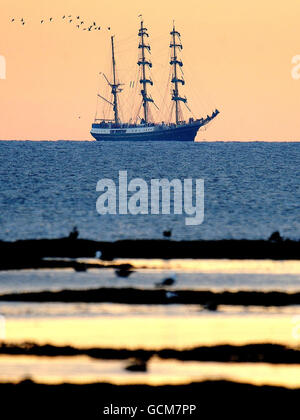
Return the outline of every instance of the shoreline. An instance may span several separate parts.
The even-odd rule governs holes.
[[[101,251],[101,261],[111,261],[116,258],[170,259],[182,258],[201,259],[247,259],[300,260],[300,241],[285,239],[276,241],[268,240],[249,240],[245,239],[237,240],[233,239],[223,240],[174,241],[170,240],[121,240],[113,242],[104,242],[85,239],[67,238],[53,239],[38,239],[20,240],[12,242],[0,241],[0,253],[1,257],[0,270],[52,267],[56,264],[63,266],[62,262],[56,262],[43,261],[43,258],[51,257],[64,258],[78,258],[83,257],[94,258],[97,252]]]
[[[72,290],[29,292],[25,292],[5,294],[0,295],[0,302],[58,302],[109,303],[150,305],[175,304],[198,304],[200,310],[202,306],[211,311],[217,311],[219,305],[263,306],[275,306],[300,305],[300,292],[289,293],[273,291],[268,292],[252,291],[238,291],[234,292],[228,291],[218,292],[214,292],[207,290],[194,290],[158,289],[111,288],[102,288],[83,290]]]
[[[85,355],[93,359],[114,360],[123,360],[134,359],[146,362],[153,357],[157,357],[163,360],[174,359],[178,361],[226,362],[235,363],[259,363],[282,364],[300,364],[300,349],[285,346],[278,344],[270,344],[264,343],[260,344],[232,345],[228,344],[211,346],[205,346],[183,349],[181,350],[166,348],[158,350],[132,349],[120,348],[121,349],[95,347],[87,348],[80,348],[72,346],[58,346],[50,344],[39,345],[39,344],[26,342],[21,344],[7,343],[0,343],[0,355],[6,355],[15,356],[19,355],[26,356],[49,357],[64,356],[69,357]]]

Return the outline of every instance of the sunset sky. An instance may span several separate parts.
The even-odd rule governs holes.
[[[268,0],[218,0],[210,1],[188,0],[184,2],[176,0],[153,1],[63,0],[0,0],[1,5],[0,26],[0,55],[5,57],[7,68],[6,80],[0,80],[0,139],[55,140],[59,139],[92,140],[89,131],[97,106],[97,92],[105,94],[104,83],[98,72],[110,73],[110,35],[116,35],[117,61],[120,79],[125,83],[123,95],[124,113],[129,112],[128,105],[124,99],[136,72],[138,16],[141,12],[149,32],[152,47],[153,77],[156,84],[151,93],[161,107],[160,94],[165,92],[168,75],[169,34],[173,18],[182,35],[184,67],[186,82],[183,92],[190,100],[190,105],[196,117],[205,115],[216,107],[222,112],[205,132],[199,132],[197,140],[281,140],[300,141],[299,111],[300,107],[300,80],[294,80],[291,75],[293,56],[300,54],[300,0],[287,0],[283,2]],[[64,14],[75,16],[79,15],[84,21],[95,22],[102,27],[101,31],[79,31],[74,24],[61,20]],[[25,19],[25,26],[20,23],[21,17]],[[43,19],[47,21],[43,24],[39,23]]]

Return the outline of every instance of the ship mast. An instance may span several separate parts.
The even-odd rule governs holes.
[[[141,91],[143,108],[144,112],[144,122],[148,124],[149,116],[149,102],[154,102],[152,98],[148,96],[147,91],[147,84],[154,85],[151,79],[147,77],[146,71],[146,67],[151,68],[152,64],[150,60],[146,58],[145,50],[149,50],[147,51],[150,52],[150,45],[145,43],[145,37],[149,37],[147,32],[147,28],[145,28],[143,24],[143,20],[141,20],[141,25],[139,30],[138,35],[141,39],[138,48],[141,49],[141,56],[137,64],[141,67],[141,76],[140,83],[142,87]]]
[[[175,24],[173,21],[173,30],[170,32],[171,38],[172,36],[170,45],[171,51],[171,58],[170,65],[173,66],[173,74],[171,82],[175,85],[172,91],[172,99],[175,103],[175,116],[176,126],[180,121],[180,102],[186,103],[187,99],[180,96],[179,93],[179,86],[180,82],[184,86],[185,82],[183,78],[179,78],[178,75],[179,68],[177,67],[182,67],[183,65],[182,61],[177,57],[177,51],[183,49],[180,38],[180,34],[175,28]]]
[[[114,45],[114,36],[111,36],[112,57],[113,75],[113,83],[110,82],[104,73],[101,73],[105,79],[107,83],[111,88],[111,92],[113,96],[113,102],[112,102],[99,94],[97,96],[101,98],[103,100],[108,103],[113,107],[114,115],[114,120],[115,125],[120,123],[119,115],[118,94],[123,90],[119,87],[123,84],[117,83],[116,68],[115,56]],[[106,120],[111,122],[112,120]]]
[[[118,93],[122,91],[119,87],[122,85],[119,83],[117,83],[116,76],[116,64],[115,60],[114,41],[114,36],[111,36],[112,59],[113,73],[113,83],[108,82],[111,87],[111,92],[113,96],[113,101],[114,121],[116,125],[120,122],[119,118],[118,101]]]
[[[119,122],[118,102],[118,96],[119,89],[118,89],[120,85],[116,83],[116,65],[115,61],[114,42],[114,36],[111,36],[112,55],[113,75],[113,84],[111,84],[113,99],[113,107],[115,123],[118,124]]]

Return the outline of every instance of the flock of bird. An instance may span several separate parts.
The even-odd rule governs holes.
[[[101,26],[97,25],[95,21],[91,24],[87,26],[87,22],[84,21],[80,16],[64,15],[63,15],[61,19],[65,22],[72,23],[79,29],[84,31],[101,30]],[[56,20],[57,21],[61,18],[55,19],[52,17],[50,17],[46,19],[45,18],[40,20],[40,24],[51,23],[52,23]],[[12,24],[14,22],[19,23],[24,26],[26,23],[23,17],[19,20],[20,19],[12,18],[11,20]],[[109,27],[107,27],[107,31],[108,30],[112,29]]]

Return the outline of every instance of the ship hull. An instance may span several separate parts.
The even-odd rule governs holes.
[[[91,131],[91,135],[98,141],[174,141],[189,142],[193,142],[199,129],[201,125],[195,124],[191,126],[176,127],[163,130],[156,130],[151,132],[135,133],[106,134],[98,133]]]

